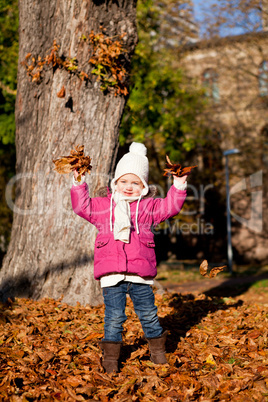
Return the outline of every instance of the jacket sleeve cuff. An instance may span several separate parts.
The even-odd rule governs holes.
[[[173,182],[174,187],[179,190],[186,190],[187,186],[187,182],[183,183],[184,184],[179,184],[175,179]]]
[[[85,176],[83,176],[81,177],[81,181],[80,182],[76,180],[75,179],[73,175],[73,184],[74,186],[78,186],[84,183],[85,181]]]

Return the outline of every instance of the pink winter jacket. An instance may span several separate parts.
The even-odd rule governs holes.
[[[110,229],[110,207],[111,193],[104,197],[89,198],[87,183],[81,185],[77,186],[72,186],[71,193],[72,206],[75,213],[97,227],[98,231],[95,243],[94,260],[94,275],[96,280],[107,274],[116,273],[127,273],[136,274],[142,277],[153,278],[157,275],[154,236],[150,228],[179,213],[186,197],[186,191],[179,190],[172,186],[168,192],[166,198],[147,198],[140,201],[138,216],[139,236],[134,225],[136,212],[137,201],[130,203],[131,221],[132,226],[130,232],[130,243],[124,243],[118,240],[114,240],[114,236]],[[111,220],[114,221],[114,215]],[[113,203],[113,211],[115,204]]]

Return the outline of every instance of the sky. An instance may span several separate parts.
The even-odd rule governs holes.
[[[204,6],[206,7],[213,3],[214,3],[218,0],[192,0],[194,7],[194,18],[197,22],[198,21],[202,20],[202,16],[204,8]],[[201,37],[205,32],[204,28],[203,30],[201,24],[199,34]]]
[[[197,19],[198,20],[202,14],[202,10],[201,7],[204,6],[204,0],[192,0],[194,5],[194,13],[195,19]],[[209,0],[205,0],[205,4],[208,5],[211,3],[215,2],[216,1]]]
[[[199,21],[202,20],[202,13],[203,15],[202,9],[209,7],[212,3],[217,3],[217,0],[192,0],[194,7],[194,16],[195,20]],[[221,36],[242,34],[246,32],[246,29],[244,25],[244,28],[240,27],[241,28],[232,28],[232,30],[223,28],[221,29],[220,34]],[[253,12],[248,15],[248,27],[250,31],[250,27],[252,28],[255,23],[259,24],[260,26],[260,16],[258,12]],[[202,26],[201,28],[201,36],[202,34]]]

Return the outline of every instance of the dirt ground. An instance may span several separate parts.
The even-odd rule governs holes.
[[[190,294],[196,295],[202,293],[208,296],[213,296],[229,298],[246,301],[252,303],[260,303],[268,306],[268,287],[258,287],[253,285],[256,284],[260,281],[268,279],[267,273],[256,277],[255,276],[234,278],[222,279],[215,278],[211,279],[206,279],[181,283],[167,282],[159,285],[159,291],[165,290],[182,294]]]
[[[160,262],[158,266],[158,272],[155,283],[158,293],[162,293],[166,291],[174,293],[178,293],[183,295],[188,294],[192,294],[195,296],[202,294],[209,297],[215,297],[230,298],[236,300],[240,300],[251,303],[259,303],[268,307],[268,265],[238,265],[234,263],[230,274],[225,263],[216,263],[208,262],[208,274],[213,267],[224,267],[223,271],[218,273],[217,277],[207,278],[201,275],[200,270],[201,261],[194,260],[180,261],[174,258],[170,258],[169,260]]]

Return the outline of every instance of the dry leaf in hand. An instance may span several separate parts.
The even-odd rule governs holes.
[[[213,267],[208,274],[208,264],[207,260],[204,260],[200,265],[200,274],[205,277],[212,278],[216,276],[217,276],[218,273],[223,271],[226,266],[217,267]]]
[[[92,169],[91,162],[91,158],[84,155],[84,145],[80,146],[75,146],[75,150],[71,150],[71,151],[69,156],[64,156],[60,158],[53,160],[53,162],[55,165],[55,169],[59,173],[63,174],[70,173],[75,170],[77,170],[79,174],[76,181],[81,181],[82,175],[86,172],[90,174],[90,170]]]
[[[190,173],[193,168],[197,167],[197,165],[183,168],[180,164],[174,163],[172,163],[167,155],[166,156],[166,161],[167,159],[166,166],[167,166],[165,170],[164,168],[164,176],[168,176],[172,175],[174,176],[181,177],[189,173]]]

